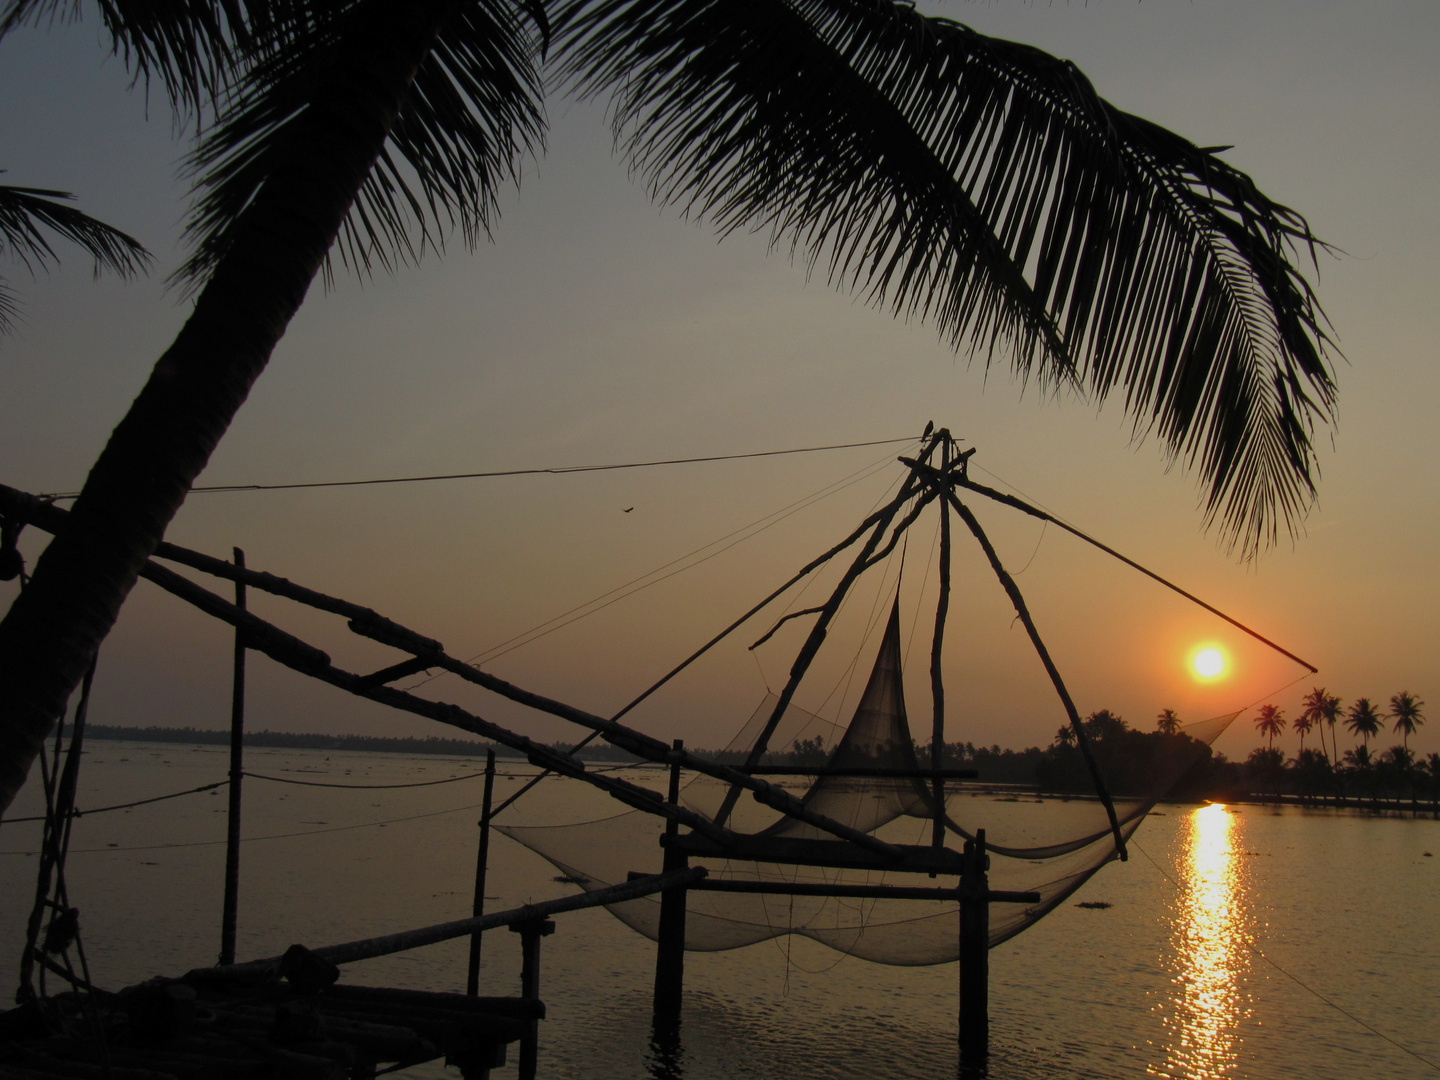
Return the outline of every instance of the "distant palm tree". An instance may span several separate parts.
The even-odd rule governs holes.
[[[1087,736],[1097,741],[1116,736],[1128,730],[1127,726],[1123,719],[1108,709],[1100,709],[1088,715],[1083,722],[1084,731]]]
[[[1360,737],[1368,753],[1368,739],[1378,734],[1381,726],[1382,718],[1367,698],[1362,697],[1356,700],[1347,714],[1346,725],[1353,734]]]
[[[1406,746],[1393,746],[1379,758],[1378,764],[1381,777],[1392,786],[1397,803],[1403,799],[1406,789],[1410,788],[1412,792],[1415,778],[1415,756]]]
[[[1300,753],[1303,754],[1305,749],[1305,737],[1312,729],[1315,723],[1314,719],[1307,711],[1300,712],[1292,721],[1292,726],[1300,735]]]
[[[1347,771],[1355,782],[1355,787],[1361,795],[1374,795],[1375,764],[1366,745],[1362,745],[1346,751],[1343,758]]]
[[[1173,735],[1179,732],[1181,725],[1178,715],[1175,710],[1167,708],[1157,715],[1157,730],[1161,733],[1167,735]]]
[[[1343,710],[1343,701],[1338,695],[1328,695],[1325,699],[1322,711],[1322,717],[1329,729],[1331,746],[1333,752],[1332,765],[1338,765],[1339,753],[1335,729]]]
[[[1431,802],[1440,812],[1440,753],[1432,752],[1425,759],[1424,768],[1428,774]]]
[[[1408,691],[1403,691],[1392,696],[1390,700],[1390,716],[1395,720],[1394,729],[1397,733],[1402,733],[1404,746],[1408,752],[1408,738],[1424,721],[1420,710],[1424,703]]]
[[[1330,697],[1324,687],[1313,687],[1311,692],[1302,700],[1302,711],[1293,722],[1296,730],[1301,731],[1303,752],[1303,735],[1313,727],[1322,723],[1325,713],[1325,706]],[[1328,757],[1329,753],[1324,741],[1324,730],[1321,726],[1320,731],[1322,746]],[[1305,725],[1302,729],[1302,720]]]
[[[1067,724],[1058,729],[1054,740],[1054,744],[1061,747],[1067,747],[1072,746],[1075,742],[1075,733],[1073,727]]]
[[[1260,707],[1255,724],[1260,734],[1267,737],[1267,750],[1273,749],[1273,741],[1276,736],[1284,732],[1285,725],[1282,711],[1272,704],[1268,704]]]

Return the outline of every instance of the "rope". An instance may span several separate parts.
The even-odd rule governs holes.
[[[434,786],[484,777],[485,772],[480,772],[437,780],[416,782],[385,784],[356,784],[310,781],[264,775],[246,771],[242,773],[247,778],[291,785],[325,788],[334,788],[360,790],[385,790]],[[505,774],[516,777],[521,774]]]
[[[182,791],[126,803],[85,810],[71,810],[68,815],[70,819],[146,805],[219,788],[227,785],[229,780],[221,781]],[[6,819],[7,825],[47,820],[45,815]]]
[[[1246,948],[1316,998],[1369,1032],[1440,1074],[1439,1065],[1387,1035],[1310,986],[1265,953],[1250,941],[1241,939]],[[1181,893],[1189,890],[1132,839],[1129,844],[1137,850]]]
[[[777,450],[599,465],[532,468],[465,473],[276,484],[234,484],[191,488],[191,493],[221,493],[330,488],[551,474],[556,475],[621,470],[793,455],[915,442],[909,437]],[[49,500],[78,498],[79,492],[42,494],[38,497]]]
[[[669,562],[618,586],[469,658],[466,662],[470,664],[487,663],[574,623],[636,593],[696,567],[771,528],[787,518],[866,479],[891,463],[889,454],[851,474]],[[441,672],[407,688],[413,690],[446,674]],[[718,549],[693,562],[686,562],[710,548]]]
[[[478,809],[483,804],[477,803],[443,810],[427,812],[390,819],[316,829],[240,838],[242,843],[265,841],[355,830],[440,816]],[[77,853],[100,853],[180,849],[222,845],[228,842],[222,838],[217,840],[167,843],[144,845],[72,849]],[[33,850],[0,851],[0,855],[35,855]]]

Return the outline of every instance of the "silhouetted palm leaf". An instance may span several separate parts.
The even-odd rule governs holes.
[[[1209,151],[1104,102],[1075,67],[1028,46],[993,39],[887,0],[796,0],[749,5],[727,0],[569,0],[556,24],[565,73],[588,93],[614,92],[617,135],[658,198],[713,221],[721,231],[762,228],[831,278],[902,314],[929,317],[952,344],[1007,351],[1021,376],[1077,380],[1101,399],[1120,387],[1138,432],[1154,431],[1207,485],[1207,516],[1248,553],[1297,526],[1313,494],[1312,425],[1327,418],[1333,400],[1323,316],[1291,257],[1319,245],[1302,216],[1258,193],[1252,181]]]
[[[544,124],[538,63],[547,28],[541,8],[529,3],[493,0],[459,4],[418,73],[379,160],[366,178],[342,230],[339,245],[342,260],[361,271],[415,261],[427,247],[443,247],[444,236],[456,226],[470,245],[487,229],[498,185],[517,176],[519,160],[541,142]],[[193,284],[201,280],[225,253],[231,228],[277,162],[293,150],[286,139],[317,88],[328,80],[354,20],[371,17],[376,4],[334,2],[317,6],[314,22],[288,44],[250,67],[223,103],[220,123],[208,132],[191,159],[201,197],[188,229],[196,250],[177,276]]]
[[[179,112],[199,114],[248,61],[286,45],[310,22],[313,0],[95,0],[114,52],[140,80],[159,80]],[[0,8],[0,38],[20,25],[82,18],[82,6],[74,0],[7,0]]]
[[[73,195],[63,191],[0,185],[0,251],[17,259],[30,271],[47,267],[58,259],[46,236],[47,230],[77,245],[93,257],[95,274],[107,269],[125,278],[140,272],[150,260],[150,255],[139,242],[127,234],[93,218],[60,200],[74,199]],[[0,334],[11,330],[17,308],[13,293],[0,277]]]

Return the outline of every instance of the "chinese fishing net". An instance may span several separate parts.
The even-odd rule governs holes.
[[[991,904],[989,928],[992,946],[1017,934],[1052,910],[1117,854],[1115,835],[1077,749],[1060,748],[1049,787],[1065,794],[1037,795],[1034,791],[950,784],[943,807],[937,808],[926,777],[821,776],[812,783],[782,782],[814,812],[896,844],[929,844],[938,808],[951,843],[986,829],[990,889],[1037,892],[1038,904]],[[959,904],[954,901],[841,898],[690,890],[685,927],[686,949],[708,951],[732,949],[788,934],[801,934],[844,953],[891,965],[930,965],[959,959]],[[832,745],[825,768],[920,771],[904,705],[898,609],[893,610],[867,685],[850,722],[842,728],[793,705],[785,710],[767,742],[772,761],[794,761],[820,744]],[[503,833],[539,854],[588,892],[626,881],[630,871],[657,872],[664,819],[634,811],[594,821],[560,826],[495,826]],[[1112,796],[1121,835],[1128,840],[1150,810],[1234,719],[1238,712],[1189,725],[1175,736],[1115,730],[1092,739],[1093,751]],[[707,866],[711,879],[853,885],[945,885],[912,873],[834,869],[706,857],[692,861]],[[723,824],[748,835],[833,841],[832,834],[742,797]],[[771,720],[779,699],[769,694],[721,756],[726,762],[745,759]],[[723,782],[701,775],[683,787],[682,802],[715,821],[729,790]],[[612,914],[651,940],[658,936],[660,900],[651,897],[608,906]]]

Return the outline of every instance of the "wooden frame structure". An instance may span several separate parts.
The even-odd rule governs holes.
[[[783,864],[876,869],[957,877],[955,888],[826,886],[823,895],[959,900],[961,908],[961,1048],[967,1062],[984,1061],[988,1020],[985,984],[989,902],[1038,903],[1039,894],[990,891],[983,830],[959,852],[944,847],[946,783],[974,774],[942,767],[945,697],[940,658],[949,606],[952,509],[972,533],[1011,600],[1067,712],[1123,859],[1126,851],[1114,809],[1098,773],[1079,714],[1022,598],[981,526],[956,492],[965,489],[1053,520],[1018,500],[970,482],[967,469],[972,450],[958,451],[948,430],[928,434],[916,457],[899,459],[910,470],[894,498],[868,516],[849,536],[813,561],[610,718],[523,689],[447,654],[442,644],[359,605],[248,568],[238,548],[232,563],[163,542],[141,572],[143,578],[235,628],[235,681],[232,701],[231,812],[220,971],[243,968],[233,962],[243,737],[245,653],[254,650],[293,670],[369,700],[465,730],[510,748],[543,770],[588,783],[628,806],[667,820],[661,876],[661,917],[655,986],[657,1026],[678,1020],[683,978],[686,899],[688,889],[813,895],[815,887],[776,882],[712,881],[689,860],[705,856]],[[896,845],[815,812],[793,795],[762,778],[783,771],[762,761],[778,724],[810,666],[847,592],[864,572],[889,556],[925,507],[938,500],[941,513],[940,589],[930,661],[933,714],[930,767],[914,773],[897,770],[834,769],[828,774],[926,781],[936,820],[929,846]],[[782,692],[743,766],[730,766],[687,752],[680,740],[668,745],[620,722],[626,714],[812,571],[858,543],[858,550],[825,604],[784,616],[756,645],[790,619],[816,616]],[[589,770],[574,752],[563,753],[452,704],[422,698],[392,686],[399,678],[438,668],[502,697],[574,723],[641,759],[670,766],[669,798],[636,783]],[[400,651],[406,658],[371,673],[352,672],[337,666],[328,654],[251,613],[246,606],[246,589],[257,589],[345,618],[350,631]],[[741,793],[831,836],[827,841],[741,835],[726,824]],[[63,528],[66,512],[44,500],[0,485],[0,519],[10,531],[29,524],[51,533]],[[494,755],[489,758],[473,914],[464,932],[472,935],[469,993],[476,994],[483,908]],[[681,770],[704,774],[730,785],[719,812],[713,819],[687,809],[678,798]],[[234,583],[233,603],[176,572],[162,563],[172,562]],[[538,931],[526,938],[524,955],[538,954]],[[824,776],[828,770],[783,769],[793,775]]]

